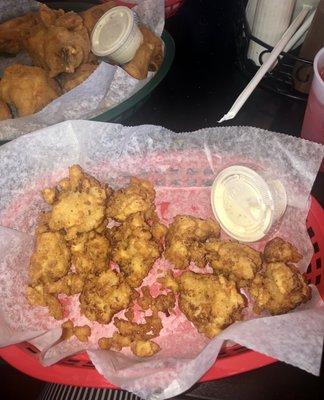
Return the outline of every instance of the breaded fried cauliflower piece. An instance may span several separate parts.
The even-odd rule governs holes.
[[[254,276],[261,267],[262,263],[261,254],[247,245],[231,241],[223,241],[211,240],[205,244],[206,253],[206,257],[215,274],[218,275],[222,275],[231,280],[234,280],[240,287],[244,286],[253,280]]]
[[[106,216],[123,223],[129,216],[139,212],[143,213],[146,219],[156,219],[154,199],[155,201],[155,190],[151,182],[135,177],[131,177],[129,186],[116,191],[114,193],[108,200],[106,211]]]
[[[241,312],[245,305],[244,299],[237,289],[235,282],[227,280],[224,276],[216,276],[208,274],[198,274],[190,271],[186,271],[177,279],[179,286],[179,308],[185,315],[195,326],[199,332],[203,334],[209,338],[213,338],[229,325],[241,318]]]
[[[283,314],[293,309],[299,305],[308,301],[311,297],[311,291],[303,276],[295,266],[286,264],[281,262],[274,262],[266,265],[264,272],[258,273],[253,281],[249,291],[254,301],[254,310],[257,314],[263,311],[268,311],[271,315]]]
[[[265,247],[263,255],[264,261],[268,263],[277,262],[281,262],[285,263],[289,262],[296,263],[302,259],[302,255],[298,251],[296,247],[290,243],[285,241],[281,237],[276,237],[268,242]]]
[[[121,271],[125,276],[127,281],[130,286],[135,288],[141,285],[143,279],[147,276],[155,261],[160,257],[162,249],[158,242],[154,238],[150,227],[146,221],[142,213],[137,213],[129,216],[120,226],[111,229],[112,256],[112,260],[119,265]]]
[[[43,196],[45,201],[52,205],[52,209],[48,217],[48,226],[50,230],[55,231],[64,230],[66,233],[66,240],[74,239],[78,233],[88,232],[97,228],[104,222],[105,216],[105,210],[107,195],[110,191],[105,185],[101,185],[96,179],[84,173],[80,166],[74,165],[69,168],[69,178],[65,178],[60,181],[57,188],[48,188],[43,190]]]
[[[177,215],[171,224],[166,235],[166,241],[165,258],[175,265],[175,267],[181,269],[188,267],[191,261],[195,261],[199,267],[203,267],[206,263],[204,255],[204,249],[200,244],[205,242],[208,238],[218,238],[220,234],[220,227],[218,223],[211,219],[205,219],[207,220],[185,215]]]
[[[30,268],[29,273],[31,285],[34,285],[38,283],[44,283],[56,281],[64,276],[68,273],[70,266],[70,252],[63,235],[58,232],[45,232],[36,236],[36,244],[35,249],[30,259]]]
[[[84,287],[80,296],[80,307],[81,311],[89,320],[98,322],[102,324],[108,324],[116,313],[128,307],[133,298],[134,293],[130,286],[125,282],[121,274],[111,270],[107,270],[102,272],[98,275],[89,274],[86,280]]]

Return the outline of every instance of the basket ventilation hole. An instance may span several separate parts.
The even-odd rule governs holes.
[[[313,230],[312,227],[309,227],[307,230],[310,237],[311,238],[315,235]]]
[[[319,269],[321,268],[321,258],[317,258],[319,259],[316,259],[316,268]]]

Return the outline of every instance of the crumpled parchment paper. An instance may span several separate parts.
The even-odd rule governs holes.
[[[87,80],[69,92],[56,99],[39,112],[27,117],[16,118],[11,120],[0,121],[0,140],[10,140],[30,132],[70,119],[90,119],[118,105],[133,95],[152,79],[155,73],[149,72],[147,79],[139,81],[133,78],[118,66],[114,66],[102,60],[97,68]],[[161,36],[164,26],[164,0],[138,0],[137,5],[133,8],[142,23],[148,26],[157,34]],[[32,0],[0,0],[0,23],[9,19],[23,14],[29,11],[34,11],[38,9],[40,3]],[[14,57],[7,57],[0,54],[0,77],[7,66],[16,63],[31,65],[31,60],[27,54],[23,52]]]
[[[40,196],[40,189],[51,185],[67,174],[67,167],[77,162],[89,173],[115,187],[126,184],[130,176],[134,175],[152,180],[157,190],[156,206],[162,222],[169,223],[176,214],[185,213],[204,218],[212,216],[210,201],[210,187],[218,171],[231,163],[247,163],[260,167],[281,180],[287,191],[288,207],[282,221],[270,235],[279,235],[295,244],[304,255],[298,266],[304,272],[314,252],[304,224],[310,207],[309,195],[324,153],[322,145],[289,136],[250,127],[226,127],[205,129],[188,133],[175,133],[158,126],[124,127],[120,125],[86,121],[67,121],[24,136],[0,147],[0,346],[28,340],[41,350],[41,360],[44,365],[50,365],[67,356],[86,349],[97,370],[111,382],[146,399],[162,399],[174,396],[190,388],[213,364],[224,341],[229,340],[319,375],[324,331],[324,305],[315,287],[310,302],[285,315],[272,317],[264,316],[235,323],[210,342],[199,333],[177,308],[170,317],[163,317],[163,330],[156,340],[163,350],[150,359],[137,359],[128,349],[120,352],[98,350],[97,341],[100,336],[109,336],[115,327],[91,323],[79,313],[78,296],[61,298],[67,315],[78,325],[89,324],[92,330],[91,340],[86,345],[73,338],[65,342],[58,342],[61,332],[61,323],[48,316],[46,308],[29,306],[25,299],[29,257],[33,248],[33,236],[37,214],[46,207]],[[166,269],[171,266],[162,258],[155,265],[143,284],[153,284],[160,268]],[[265,242],[257,242],[252,247],[262,249]],[[154,283],[154,291],[159,289]]]

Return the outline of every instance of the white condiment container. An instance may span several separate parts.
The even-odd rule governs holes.
[[[106,57],[115,63],[122,65],[132,60],[136,52],[143,40],[143,36],[134,19],[134,14],[129,8],[122,6],[117,6],[108,11],[99,19],[94,28],[91,35],[92,52],[99,57]]]
[[[211,198],[211,202],[214,214],[224,231],[230,236],[242,242],[254,242],[260,240],[268,233],[275,223],[279,221],[286,209],[287,203],[287,198],[285,190],[281,182],[277,179],[267,177],[265,173],[257,171],[249,167],[240,165],[233,165],[222,170],[217,176],[212,187]]]

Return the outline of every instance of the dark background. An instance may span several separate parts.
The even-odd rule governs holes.
[[[175,131],[189,131],[217,125],[217,121],[228,110],[247,83],[236,64],[236,47],[235,42],[238,32],[237,11],[240,6],[240,0],[187,0],[178,14],[166,21],[166,28],[172,36],[176,45],[176,57],[169,73],[162,83],[156,88],[149,99],[136,114],[123,123],[127,125],[154,124],[163,126]],[[262,399],[267,400],[278,399],[297,400],[301,399],[324,400],[324,385],[323,366],[321,377],[315,377],[294,367],[279,362],[272,365],[250,372],[212,382],[197,385],[181,398],[229,400]],[[306,103],[291,100],[258,87],[235,119],[226,125],[249,125],[292,135],[299,137]],[[28,400],[36,399],[43,387],[44,383],[28,377],[4,363],[0,361],[0,399],[13,400],[23,399]],[[319,174],[314,185],[312,194],[324,205],[324,174]]]

